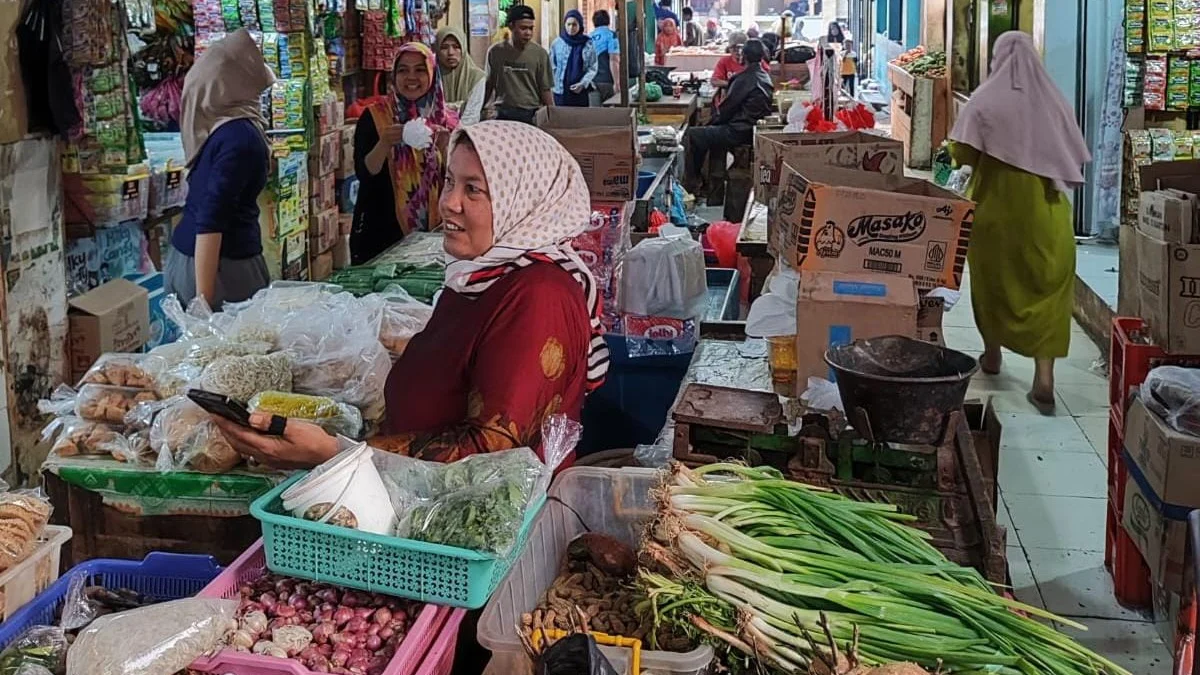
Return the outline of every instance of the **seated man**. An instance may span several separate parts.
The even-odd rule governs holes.
[[[756,124],[772,112],[773,84],[763,62],[765,51],[763,43],[755,38],[747,41],[742,51],[745,68],[730,80],[727,94],[723,100],[713,121],[707,126],[689,128],[684,136],[685,162],[684,188],[696,195],[702,188],[704,167],[710,152],[724,154],[737,147],[752,143]]]

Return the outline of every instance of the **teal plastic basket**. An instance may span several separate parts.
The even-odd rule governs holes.
[[[281,495],[291,485],[307,475],[301,472],[255,500],[251,505],[251,514],[261,522],[267,565],[271,572],[431,603],[474,609],[482,608],[520,555],[535,519],[546,500],[542,494],[528,511],[511,552],[506,558],[461,548],[363,532],[347,528],[295,518],[283,510]]]

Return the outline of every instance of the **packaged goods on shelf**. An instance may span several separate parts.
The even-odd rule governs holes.
[[[1126,0],[1124,29],[1125,45],[1126,51],[1132,53],[1141,53],[1145,51],[1146,43],[1146,13],[1144,3],[1140,0]]]
[[[1124,74],[1123,107],[1130,107],[1141,105],[1143,101],[1144,91],[1144,76],[1145,60],[1143,56],[1134,54],[1129,54],[1126,60]]]
[[[339,232],[338,225],[338,212],[332,208],[313,215],[311,221],[309,229],[309,251],[313,256],[328,252],[336,243]]]
[[[94,236],[74,239],[66,245],[65,264],[67,275],[67,290],[70,297],[82,294],[111,280],[136,274],[144,274],[153,270],[153,264],[145,253],[146,242],[145,233],[138,222],[128,222],[96,229]]]
[[[1143,97],[1146,110],[1167,110],[1167,91],[1168,69],[1166,56],[1150,55],[1145,60],[1144,92]]]

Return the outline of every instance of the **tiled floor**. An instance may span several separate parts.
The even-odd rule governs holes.
[[[1107,383],[1096,364],[1100,352],[1077,325],[1073,329],[1070,357],[1056,364],[1057,417],[1043,417],[1024,399],[1032,378],[1033,361],[1005,352],[1003,371],[998,376],[976,375],[969,396],[992,399],[1003,424],[1000,464],[1000,521],[1008,527],[1008,559],[1017,598],[1088,626],[1087,633],[1066,629],[1082,642],[1138,675],[1165,675],[1171,671],[1170,652],[1148,617],[1122,608],[1114,599],[1111,579],[1103,565],[1106,489]],[[945,317],[948,346],[978,355],[983,345],[973,321],[968,278],[962,300]]]

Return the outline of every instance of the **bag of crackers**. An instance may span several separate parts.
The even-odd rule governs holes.
[[[155,401],[160,398],[155,392],[138,388],[96,384],[85,384],[77,391],[70,387],[61,385],[52,392],[50,399],[39,401],[39,412],[61,416],[73,415],[86,420],[119,425],[124,423],[125,415],[140,403]]]
[[[7,485],[0,481],[3,490],[0,494],[0,573],[23,561],[34,550],[51,514],[51,506],[49,502],[39,490],[27,490],[9,491]]]

